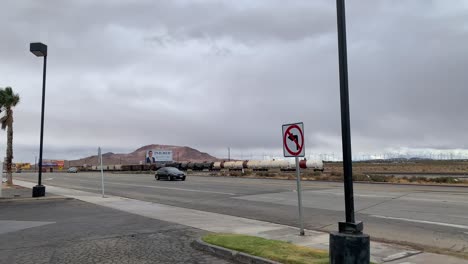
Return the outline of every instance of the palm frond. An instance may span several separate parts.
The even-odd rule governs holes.
[[[0,107],[13,107],[17,105],[20,101],[20,99],[19,94],[16,94],[14,93],[12,88],[10,87],[5,87],[4,89],[0,89]]]
[[[8,124],[8,119],[10,118],[6,115],[0,118],[1,128],[3,130],[5,130]]]

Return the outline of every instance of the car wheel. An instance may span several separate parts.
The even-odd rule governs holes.
[[[170,176],[170,181],[174,181],[174,177],[172,176]]]
[[[159,176],[155,176],[156,180],[158,180],[159,182],[160,178]]]
[[[185,181],[186,179],[185,175],[182,179],[182,181]]]

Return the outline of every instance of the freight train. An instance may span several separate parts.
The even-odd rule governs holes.
[[[291,171],[295,170],[295,164],[284,160],[247,160],[243,161],[238,161],[198,162],[162,162],[154,164],[124,165],[104,165],[102,170],[109,171],[154,171],[163,167],[175,167],[184,171],[190,170],[195,171],[240,171],[244,170],[261,171],[279,170],[282,171]],[[316,171],[324,171],[323,162],[320,160],[301,160],[299,163],[301,169],[310,169]],[[96,171],[101,169],[100,166],[90,166],[81,168],[81,170],[88,171]]]

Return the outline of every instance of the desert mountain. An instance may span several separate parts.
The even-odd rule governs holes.
[[[183,146],[160,145],[156,144],[151,145],[143,146],[132,152],[127,154],[117,153],[108,152],[103,154],[103,163],[108,165],[127,164],[139,164],[140,162],[145,160],[147,150],[172,150],[173,156],[174,161],[189,161],[194,162],[213,161],[217,161],[218,159],[208,154],[189,147]],[[88,157],[77,160],[70,160],[70,166],[81,166],[85,164],[88,165],[97,165],[98,161],[97,155],[92,156]]]

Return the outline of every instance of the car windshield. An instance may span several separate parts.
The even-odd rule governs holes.
[[[181,171],[177,169],[178,168],[170,167],[168,167],[166,168],[168,172],[178,173]]]

